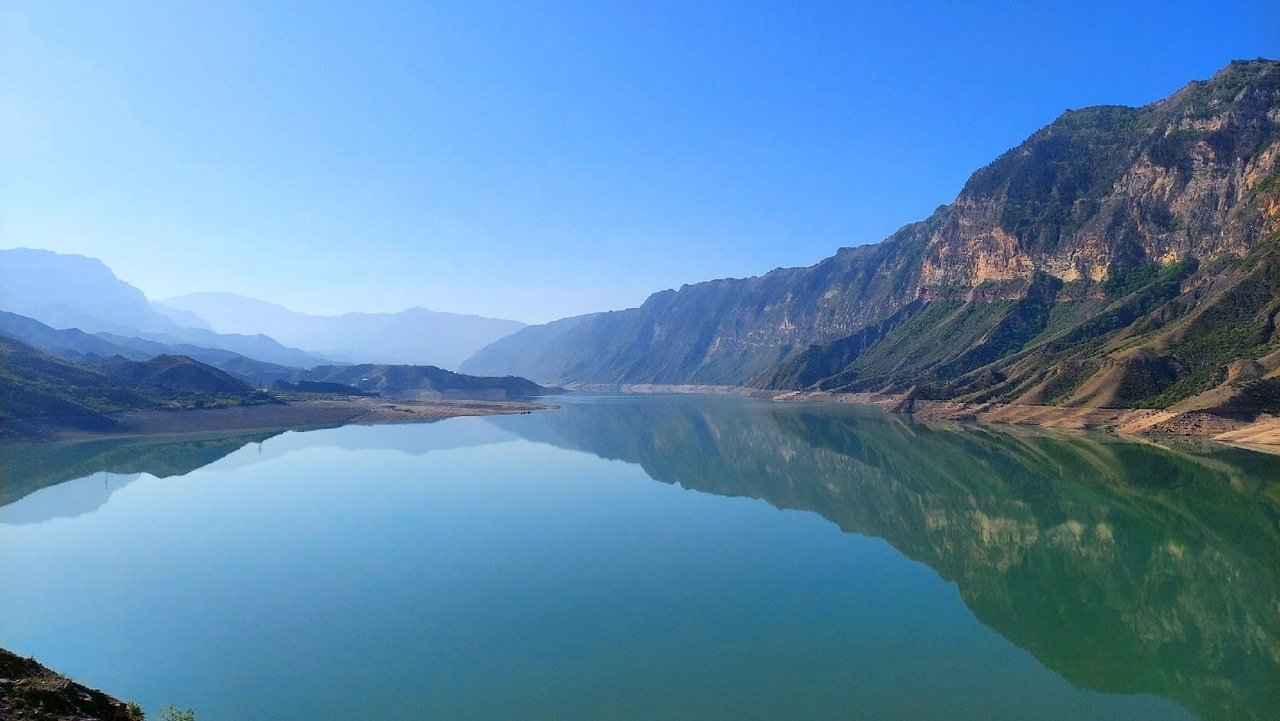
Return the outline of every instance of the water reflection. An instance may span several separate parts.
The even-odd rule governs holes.
[[[652,478],[704,492],[762,499],[777,507],[817,512],[848,532],[877,536],[956,583],[967,605],[979,619],[1078,686],[1109,692],[1154,692],[1178,701],[1205,719],[1272,718],[1280,693],[1280,464],[1271,456],[1201,442],[1182,450],[1125,441],[1109,436],[917,424],[869,410],[667,399],[605,404],[575,403],[530,423],[496,417],[491,421],[529,438],[641,465]]]
[[[955,584],[974,616],[1078,686],[1108,692],[1153,692],[1174,700],[1206,719],[1270,719],[1280,694],[1280,463],[1273,457],[1206,443],[1169,448],[1105,436],[911,423],[867,409],[769,404],[728,399],[646,398],[566,403],[560,411],[488,419],[488,431],[415,433],[412,426],[348,429],[343,434],[284,434],[258,433],[219,438],[134,440],[0,447],[0,506],[0,522],[21,523],[91,511],[139,473],[161,477],[184,474],[256,443],[269,457],[338,438],[345,448],[390,448],[414,454],[521,438],[640,465],[655,480],[711,494],[757,498],[778,507],[818,513],[847,532],[879,537]],[[246,452],[223,462],[256,463],[260,455]],[[72,479],[81,481],[33,492]]]
[[[279,433],[273,431],[221,436],[181,436],[154,438],[123,438],[61,443],[6,443],[0,445],[0,522],[26,523],[89,513],[106,503],[110,495],[145,473],[160,478],[184,475],[221,459],[246,445],[261,442]],[[50,489],[38,497],[29,499],[16,514],[13,504],[41,490]]]

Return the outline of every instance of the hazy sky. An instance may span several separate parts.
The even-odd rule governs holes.
[[[1238,58],[1280,57],[1280,7],[1274,1],[1061,3],[1053,10],[1035,2],[755,3],[297,2],[6,2],[0,4],[0,247],[37,247],[98,257],[154,299],[203,290],[233,291],[317,313],[425,307],[534,321],[637,305],[651,292],[711,278],[760,274],[778,266],[810,265],[843,246],[873,242],[953,199],[968,175],[1070,107],[1152,102]]]

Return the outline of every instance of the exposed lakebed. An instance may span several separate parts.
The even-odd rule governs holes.
[[[865,408],[690,397],[564,398],[563,409],[532,414],[294,432],[0,446],[4,483],[0,514],[0,645],[154,711],[168,703],[194,707],[201,721],[246,718],[812,718],[1267,719],[1280,695],[1280,473],[1276,457],[1210,444],[1171,449],[1099,435],[914,423]]]

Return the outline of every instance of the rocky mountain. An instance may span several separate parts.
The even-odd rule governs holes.
[[[207,329],[202,321],[180,314],[167,315],[156,311],[141,290],[119,279],[99,260],[82,256],[60,254],[44,250],[19,248],[0,250],[0,310],[32,318],[56,329],[74,328],[90,333],[108,333],[125,338],[136,338],[162,344],[178,345],[185,344],[233,352],[263,362],[302,367],[334,362],[334,358],[287,347],[269,337],[259,334],[220,334]],[[195,327],[188,327],[173,319],[195,322]]]
[[[346,361],[426,365],[453,368],[481,348],[524,327],[523,322],[433,311],[417,307],[394,313],[351,313],[335,316],[321,316],[296,312],[279,305],[230,293],[197,293],[164,300],[155,306],[175,318],[198,316],[219,332],[267,335],[285,344],[311,350]]]
[[[1068,112],[972,176],[953,203],[877,244],[845,249],[809,268],[778,269],[759,277],[710,281],[652,295],[641,307],[523,330],[481,351],[461,367],[472,373],[512,373],[555,384],[689,384],[750,385],[761,389],[907,392],[921,398],[1117,407],[1171,407],[1251,411],[1280,408],[1280,340],[1275,327],[1280,304],[1280,61],[1236,61],[1205,82],[1193,82],[1167,99],[1139,108],[1104,106]]]

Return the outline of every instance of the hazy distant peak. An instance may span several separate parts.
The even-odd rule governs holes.
[[[234,303],[292,313],[297,312],[280,304],[225,291],[202,291],[160,300],[159,302],[176,309],[189,310],[191,305],[203,303]]]
[[[104,329],[108,326],[124,326],[153,331],[173,329],[177,325],[167,317],[154,311],[141,290],[121,280],[100,260],[80,255],[62,254],[42,249],[19,248],[0,251],[0,309],[31,316],[55,326],[68,327],[92,326],[95,319],[100,327],[85,330]]]
[[[163,300],[163,304],[180,312],[194,313],[219,333],[266,334],[286,344],[360,362],[424,364],[453,369],[478,349],[525,326],[518,321],[436,311],[416,306],[397,312],[351,312],[338,315],[316,315],[294,311],[278,304],[227,292],[200,292]]]

